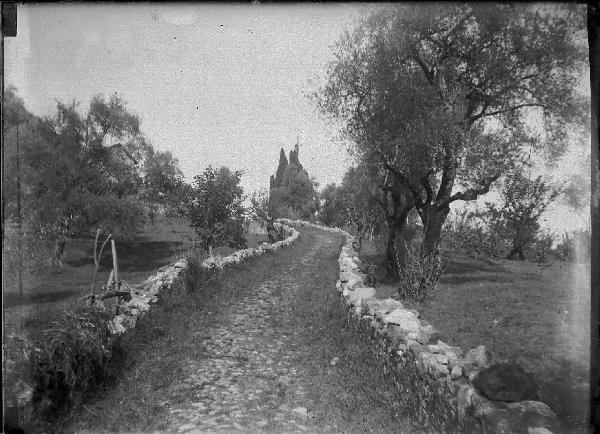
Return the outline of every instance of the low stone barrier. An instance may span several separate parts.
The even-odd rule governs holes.
[[[142,282],[130,288],[131,297],[129,301],[121,303],[120,313],[113,318],[110,324],[111,334],[116,335],[122,334],[129,329],[134,328],[140,316],[149,311],[151,304],[157,303],[160,292],[170,288],[177,279],[181,272],[187,269],[188,265],[186,259],[181,259],[171,266],[166,268]],[[261,255],[267,252],[273,252],[288,245],[297,239],[300,234],[295,229],[280,223],[275,223],[276,229],[283,228],[287,235],[286,239],[270,244],[265,242],[260,247],[239,250],[225,257],[217,256],[203,260],[201,267],[208,269],[222,269],[230,265],[239,263],[251,257]]]
[[[405,308],[401,302],[393,299],[375,299],[375,288],[363,285],[366,275],[360,271],[357,239],[341,229],[325,227],[306,222],[280,219],[285,225],[313,227],[346,235],[346,242],[341,251],[338,261],[340,269],[336,287],[342,296],[343,305],[354,325],[366,336],[375,355],[382,361],[385,371],[391,374],[403,407],[414,416],[422,427],[435,432],[484,432],[505,433],[510,432],[536,434],[560,432],[561,428],[558,418],[547,405],[537,400],[537,391],[531,377],[514,364],[491,365],[489,353],[483,345],[466,351],[458,347],[449,345],[439,339],[440,333],[430,324],[421,318],[417,311]],[[516,387],[503,387],[506,380],[515,382],[515,377],[518,383]]]

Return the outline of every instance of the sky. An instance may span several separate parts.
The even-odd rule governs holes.
[[[5,81],[16,86],[28,109],[38,115],[48,115],[55,111],[57,101],[80,101],[83,109],[97,92],[109,95],[116,92],[128,102],[128,109],[140,117],[142,130],[156,149],[173,152],[189,181],[209,164],[244,170],[244,187],[250,191],[269,185],[269,177],[277,168],[280,147],[290,150],[299,138],[301,146],[300,158],[307,171],[322,185],[340,181],[348,165],[346,149],[337,139],[337,130],[323,119],[306,96],[324,79],[327,64],[332,58],[331,47],[345,28],[359,18],[366,6],[360,4],[319,6],[310,4],[250,5],[137,4],[133,5],[32,5],[18,6],[18,37],[5,39]]]
[[[108,96],[115,92],[128,102],[127,109],[140,117],[142,131],[156,149],[172,152],[189,182],[209,164],[244,171],[243,186],[247,194],[260,188],[268,188],[270,175],[276,172],[281,146],[289,151],[299,138],[301,163],[322,187],[331,182],[339,183],[351,160],[338,136],[338,127],[324,120],[307,96],[325,81],[328,62],[333,59],[333,45],[346,28],[351,28],[364,13],[377,6],[373,4],[284,4],[280,5],[156,4],[31,4],[18,6],[18,37],[5,39],[5,83],[15,85],[27,108],[36,115],[52,115],[57,102],[81,101],[81,111],[86,109],[92,96],[98,92]],[[558,233],[583,225],[580,217],[557,204],[545,215],[543,225]],[[551,174],[563,179],[581,167],[582,151],[580,146],[573,149]],[[582,89],[589,91],[589,78],[584,75]]]

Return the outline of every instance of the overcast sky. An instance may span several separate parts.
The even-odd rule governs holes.
[[[55,98],[62,101],[80,100],[84,109],[94,93],[110,94],[116,92],[128,102],[128,109],[140,116],[143,131],[157,149],[171,151],[179,160],[180,166],[189,180],[209,165],[224,165],[245,171],[244,186],[251,191],[259,187],[268,187],[269,176],[276,171],[280,146],[289,151],[300,134],[302,164],[323,185],[330,182],[339,182],[348,164],[344,147],[333,142],[337,131],[324,123],[305,94],[323,80],[327,63],[332,57],[330,47],[344,29],[358,18],[365,7],[358,4],[346,5],[209,5],[175,4],[95,5],[91,4],[45,5],[20,6],[18,12],[18,38],[6,40],[6,82],[14,84],[29,110],[38,115],[52,114],[56,106]]]
[[[346,27],[354,25],[362,13],[376,6],[356,4],[209,5],[203,4],[138,4],[125,5],[67,4],[32,4],[18,7],[18,37],[5,39],[5,82],[16,86],[28,109],[38,115],[51,115],[55,110],[57,101],[79,100],[84,111],[93,95],[117,93],[128,102],[128,109],[140,117],[143,132],[156,149],[172,151],[189,181],[209,164],[244,170],[243,185],[247,193],[268,185],[269,176],[276,171],[280,146],[289,151],[300,135],[300,160],[309,173],[323,186],[331,182],[339,182],[350,163],[345,147],[337,138],[337,129],[323,120],[305,95],[324,81],[327,63],[332,59],[332,46]],[[545,218],[545,225],[558,232],[581,225],[580,218],[556,206]],[[557,174],[565,178],[575,168],[581,169],[580,148],[559,167]]]

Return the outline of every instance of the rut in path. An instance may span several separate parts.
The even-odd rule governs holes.
[[[201,327],[190,316],[187,339],[194,342],[195,351],[191,357],[182,356],[177,366],[167,367],[176,371],[175,379],[161,388],[160,422],[144,425],[142,421],[126,420],[128,430],[151,432],[230,432],[234,431],[309,432],[403,432],[408,425],[396,403],[393,386],[386,382],[377,363],[356,331],[348,325],[335,285],[338,271],[337,260],[343,240],[341,236],[313,229],[302,229],[299,241],[273,256],[253,259],[248,266],[261,274],[247,272],[247,287],[233,301],[222,303],[215,299],[211,320],[204,319]],[[74,431],[110,431],[111,427],[94,425],[85,427],[79,426]],[[246,273],[243,266],[230,273]]]

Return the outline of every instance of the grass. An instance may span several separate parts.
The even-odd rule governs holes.
[[[75,239],[67,242],[64,255],[64,265],[62,270],[41,266],[34,272],[23,274],[23,297],[18,292],[16,270],[4,270],[3,281],[3,300],[6,330],[10,333],[21,334],[32,328],[37,329],[39,324],[46,323],[57,317],[59,312],[66,309],[75,309],[84,303],[78,299],[90,291],[94,273],[93,258],[93,239]],[[138,284],[153,274],[161,267],[176,261],[184,256],[196,234],[184,219],[168,219],[147,227],[145,231],[129,239],[116,239],[119,262],[119,278],[130,284]],[[102,259],[96,292],[107,281],[112,265],[110,249],[105,249]],[[266,236],[248,235],[248,247],[255,247],[268,240]],[[236,250],[226,247],[215,248],[215,254],[224,255],[229,254]]]
[[[348,324],[335,284],[338,272],[337,259],[343,239],[339,236],[327,235],[332,240],[321,246],[316,256],[318,260],[301,274],[290,270],[315,241],[315,229],[303,229],[299,240],[291,246],[276,253],[255,258],[226,270],[218,285],[208,285],[192,293],[184,291],[172,294],[138,324],[136,329],[124,336],[122,343],[128,353],[114,364],[114,378],[90,397],[83,408],[54,430],[66,432],[109,432],[165,430],[169,403],[194,401],[194,391],[173,387],[184,379],[184,366],[189,359],[201,362],[207,355],[202,343],[206,337],[203,331],[222,318],[229,305],[237,303],[247,291],[284,274],[284,281],[293,275],[293,280],[300,282],[299,290],[290,291],[283,287],[269,313],[270,326],[289,337],[295,356],[294,362],[306,391],[306,400],[314,411],[313,423],[319,426],[337,426],[337,432],[403,432],[407,424],[394,396],[394,388],[385,377],[357,331]],[[334,368],[329,363],[333,357],[339,357],[340,363]]]
[[[541,390],[542,400],[550,405],[568,427],[568,432],[585,431],[585,419],[588,408],[589,373],[590,299],[589,265],[558,263],[544,270],[533,263],[503,260],[494,265],[462,255],[445,255],[443,262],[444,271],[432,298],[420,303],[407,303],[443,333],[446,342],[467,349],[482,344],[491,350],[495,362],[514,361],[533,374]],[[393,295],[396,287],[393,282],[386,282],[377,289],[378,297],[384,298]],[[368,244],[361,256],[363,260],[383,261]]]

